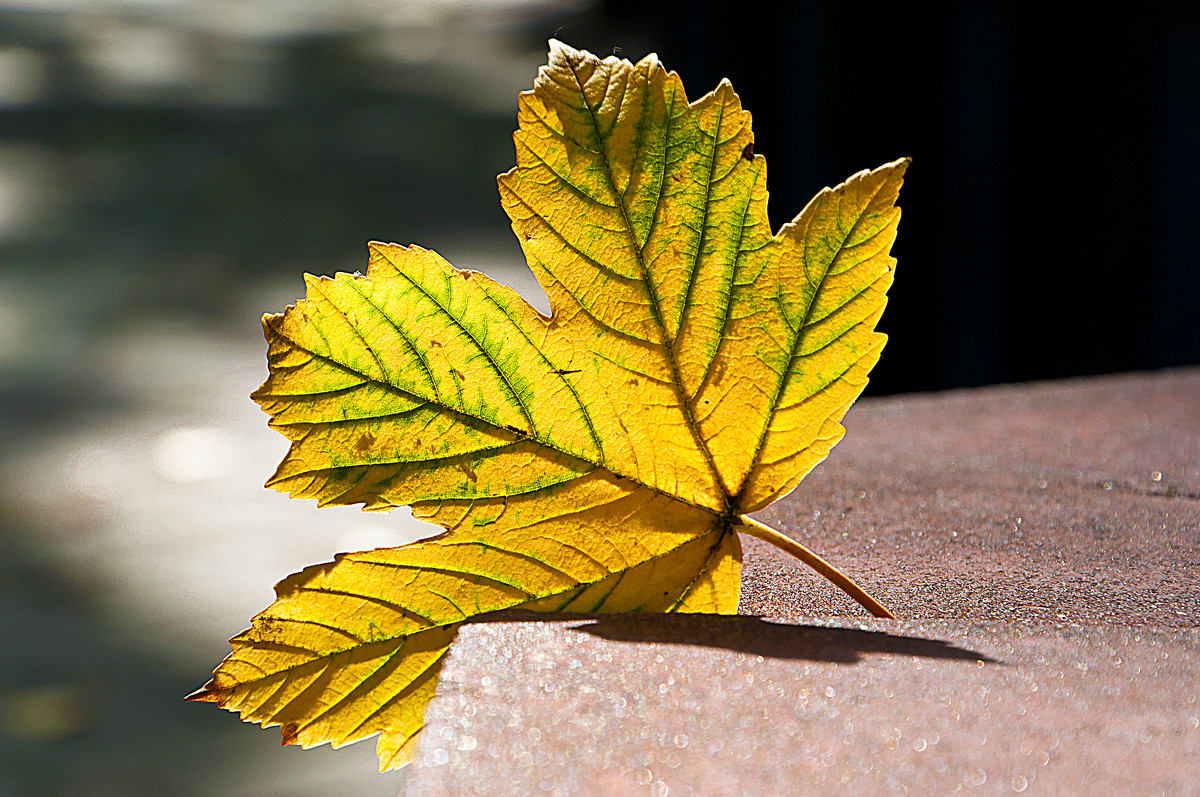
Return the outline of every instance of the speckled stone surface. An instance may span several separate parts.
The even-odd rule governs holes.
[[[464,627],[450,654],[405,793],[410,796],[471,794],[703,795],[850,794],[1200,794],[1200,370],[1190,370],[863,401],[850,413],[847,437],[796,492],[758,517],[820,552],[896,610],[900,621],[867,620],[848,600],[764,545],[747,542],[742,612],[741,618],[633,616],[476,624]]]
[[[1200,624],[1200,368],[1180,371],[989,388],[864,401],[847,416],[847,434],[828,459],[789,496],[756,517],[798,539],[848,573],[902,617],[1195,627]],[[771,547],[748,541],[742,612],[787,617],[853,613],[856,607],[816,577],[804,574]]]

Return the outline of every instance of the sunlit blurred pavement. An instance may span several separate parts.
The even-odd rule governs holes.
[[[93,342],[94,372],[80,378],[87,409],[50,426],[7,433],[0,476],[4,587],[0,594],[1,672],[0,776],[20,794],[318,794],[324,786],[354,782],[356,794],[392,794],[397,784],[370,776],[374,769],[371,744],[336,757],[298,756],[278,748],[278,737],[243,728],[233,715],[182,702],[183,695],[200,685],[229,648],[221,643],[270,601],[272,583],[310,563],[327,560],[337,551],[400,543],[415,537],[415,520],[364,515],[356,510],[317,511],[311,503],[294,502],[260,486],[285,448],[246,395],[263,376],[262,351],[249,324],[243,336],[220,336],[195,330],[138,327]]]
[[[544,39],[520,40],[530,24],[589,4],[554,2],[137,2],[0,2],[0,636],[0,795],[394,795],[404,774],[378,775],[373,740],[337,752],[280,747],[278,731],[263,732],[212,706],[183,703],[229,650],[226,640],[270,602],[275,581],[337,552],[404,543],[432,530],[400,513],[369,515],[352,508],[323,510],[262,488],[287,446],[247,396],[267,374],[259,318],[300,297],[303,273],[365,269],[367,239],[415,241],[439,250],[459,266],[485,270],[536,295],[498,205],[493,175],[511,166],[514,100],[543,59]]]

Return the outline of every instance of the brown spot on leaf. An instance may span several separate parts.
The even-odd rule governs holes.
[[[297,723],[289,723],[281,726],[282,740],[282,745],[286,746],[290,745],[294,745],[298,743],[298,733],[299,727]]]
[[[359,437],[355,444],[355,450],[359,453],[366,453],[375,442],[376,438],[372,433],[366,432]]]
[[[719,384],[723,379],[727,370],[727,362],[723,359],[718,361],[714,370],[713,381],[715,384]]]
[[[753,141],[747,144],[742,153],[742,158],[748,161],[753,161],[754,152],[753,145]]]

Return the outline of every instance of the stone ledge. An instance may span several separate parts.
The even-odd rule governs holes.
[[[448,660],[406,790],[407,795],[508,794],[663,794],[946,793],[963,788],[988,793],[1191,794],[1200,775],[1200,368],[863,401],[847,419],[848,436],[796,492],[758,516],[834,561],[895,610],[900,621],[859,620],[858,607],[766,546],[748,540],[742,611],[762,618],[632,616],[464,626]]]
[[[428,728],[408,784],[407,795],[566,794],[759,795],[904,792],[932,796],[985,785],[984,793],[1189,794],[1200,781],[1200,706],[1197,702],[1200,631],[952,622],[813,621],[780,625],[752,618],[612,616],[579,621],[481,624],[463,627],[426,718]]]

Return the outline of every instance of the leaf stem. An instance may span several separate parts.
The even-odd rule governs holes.
[[[896,619],[892,613],[846,575],[805,546],[770,527],[743,514],[735,518],[735,526],[743,533],[771,544],[800,560],[824,577],[858,603],[876,618]]]

